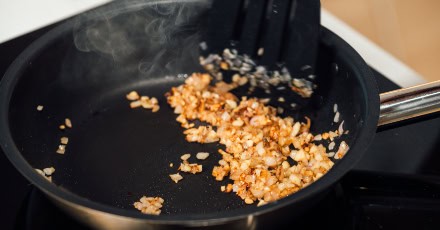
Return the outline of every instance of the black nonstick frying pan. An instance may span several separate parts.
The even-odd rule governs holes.
[[[221,193],[219,187],[224,183],[215,181],[210,170],[221,157],[213,153],[204,163],[205,172],[197,175],[190,175],[177,185],[169,179],[168,174],[175,173],[175,168],[170,168],[168,163],[178,164],[180,156],[186,152],[196,153],[201,151],[215,153],[221,146],[216,144],[202,145],[186,142],[172,109],[166,105],[164,95],[171,87],[182,83],[181,73],[190,73],[198,70],[199,43],[203,40],[205,25],[203,18],[210,5],[204,1],[188,1],[173,3],[167,1],[140,3],[136,4],[111,6],[91,15],[70,20],[44,35],[25,50],[9,68],[0,84],[0,143],[6,155],[23,175],[51,198],[56,204],[81,221],[99,229],[138,229],[187,227],[238,228],[254,228],[280,225],[285,220],[297,217],[314,203],[358,161],[373,139],[378,124],[385,124],[409,116],[438,111],[438,85],[428,85],[403,91],[409,97],[422,90],[425,94],[410,97],[409,101],[421,105],[416,107],[401,99],[402,91],[382,95],[383,103],[381,114],[379,94],[370,69],[356,52],[340,38],[325,28],[321,28],[319,48],[315,70],[317,89],[312,98],[299,110],[289,110],[284,113],[299,119],[307,115],[313,120],[312,132],[320,132],[337,128],[337,124],[332,124],[333,106],[336,103],[350,133],[346,139],[351,148],[343,159],[335,162],[334,167],[319,180],[300,191],[278,201],[259,207],[247,205],[234,194]],[[130,109],[124,94],[134,89],[142,94],[157,97],[162,104],[159,113]],[[132,207],[133,202],[145,194],[163,197],[166,201],[160,216],[143,215]],[[34,168],[51,167],[56,167],[52,184],[36,173]],[[64,155],[55,154],[61,136],[69,136],[69,143]],[[72,120],[73,128],[61,131],[58,127],[67,116]],[[42,112],[35,109],[38,105],[44,105]],[[398,114],[404,110],[412,114]]]

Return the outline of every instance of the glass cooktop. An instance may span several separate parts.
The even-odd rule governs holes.
[[[377,134],[373,143],[358,165],[338,183],[335,187],[317,206],[306,212],[302,218],[293,220],[291,227],[297,229],[321,229],[325,228],[342,229],[440,229],[440,182],[440,118],[433,118],[404,126],[381,131]],[[0,216],[0,226],[5,229],[89,229],[65,214],[51,203],[43,194],[21,176],[6,158],[4,154],[0,154],[0,171],[3,185],[0,191],[0,198],[4,212]],[[22,50],[34,40],[54,26],[52,25],[0,45],[0,77]],[[375,71],[374,71],[381,92],[397,89],[397,85]],[[318,215],[321,221],[315,221]]]

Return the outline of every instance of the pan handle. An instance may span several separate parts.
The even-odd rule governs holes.
[[[399,123],[402,121],[438,112],[440,111],[440,80],[432,82],[402,89],[392,91],[380,94],[380,115],[378,125],[379,127],[390,124]]]

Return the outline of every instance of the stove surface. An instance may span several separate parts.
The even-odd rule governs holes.
[[[373,143],[358,165],[329,193],[325,199],[309,212],[305,213],[303,218],[292,225],[297,229],[307,228],[312,229],[327,227],[342,229],[440,229],[440,169],[440,153],[440,118],[434,118],[400,127],[382,131],[377,134]],[[1,152],[0,157],[0,170],[4,186],[0,189],[1,201],[6,212],[2,212],[0,223],[3,229],[89,229],[66,215],[56,207],[38,190],[27,181],[11,164]],[[0,72],[1,76],[19,53],[33,41],[55,25],[52,25],[0,45]],[[397,89],[397,85],[375,71],[374,71],[381,92]],[[317,216],[321,217],[321,221],[314,221]]]

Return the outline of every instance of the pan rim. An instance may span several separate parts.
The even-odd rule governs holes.
[[[197,214],[164,215],[158,216],[146,215],[133,210],[122,209],[89,200],[73,193],[60,189],[54,184],[49,182],[35,172],[33,168],[23,157],[15,144],[10,131],[9,122],[9,104],[14,88],[25,65],[47,45],[74,26],[74,20],[70,20],[51,30],[28,46],[9,67],[0,83],[0,144],[6,156],[23,176],[50,197],[84,207],[93,210],[127,218],[133,218],[156,224],[196,226],[214,225],[246,218],[250,216],[258,216],[286,206],[290,206],[327,188],[336,182],[354,166],[374,138],[379,115],[379,92],[370,68],[355,50],[342,39],[331,31],[323,27],[322,34],[331,40],[333,46],[337,47],[337,51],[355,64],[360,75],[356,74],[357,79],[362,85],[366,101],[364,110],[368,112],[365,116],[364,127],[358,134],[354,145],[347,155],[326,174],[322,178],[296,193],[277,201],[263,206],[244,209],[238,209],[219,213]]]

